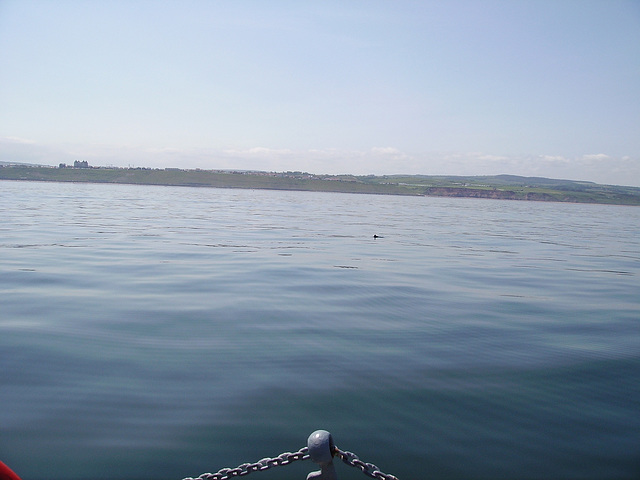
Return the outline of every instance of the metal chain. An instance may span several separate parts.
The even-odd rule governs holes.
[[[263,471],[271,468],[275,466],[280,466],[287,465],[298,460],[305,460],[310,458],[307,447],[303,447],[298,451],[294,453],[288,452],[283,453],[276,457],[272,458],[264,458],[255,463],[244,463],[235,468],[224,468],[215,473],[204,473],[195,478],[188,477],[182,480],[227,480],[235,477],[244,476],[257,471]]]
[[[273,458],[264,458],[255,463],[244,463],[235,468],[224,468],[215,473],[204,473],[195,478],[191,477],[187,477],[182,480],[228,480],[235,477],[245,476],[253,472],[266,470],[276,466],[280,466],[287,465],[298,460],[305,460],[310,458],[307,447],[303,447],[298,451],[294,453],[288,452],[283,453]],[[341,450],[334,446],[334,453],[338,457],[345,463],[350,466],[358,468],[367,476],[381,480],[399,480],[393,475],[384,473],[374,464],[361,461],[354,453]]]
[[[342,451],[335,446],[335,454],[348,465],[358,468],[367,476],[381,480],[399,480],[395,476],[381,472],[377,466],[373,464],[363,462],[353,453],[346,451]]]

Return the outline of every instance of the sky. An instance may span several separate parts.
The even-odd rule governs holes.
[[[523,175],[591,181],[599,183],[640,186],[640,0],[295,0],[152,0],[0,0],[0,161],[56,165],[83,159],[96,166],[223,169],[278,171],[296,170],[319,174]]]

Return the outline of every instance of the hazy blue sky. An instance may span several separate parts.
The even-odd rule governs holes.
[[[97,165],[278,170],[301,170],[317,173],[519,174],[566,178],[640,186],[640,0],[367,1],[200,0],[162,1],[0,0],[0,160],[56,164],[79,159]]]

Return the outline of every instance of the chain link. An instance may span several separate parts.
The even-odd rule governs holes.
[[[235,468],[224,468],[215,473],[204,473],[195,478],[191,477],[184,478],[183,480],[227,480],[236,477],[248,475],[253,472],[266,470],[276,466],[284,466],[298,460],[305,460],[310,458],[307,447],[303,447],[298,451],[294,453],[288,452],[283,453],[276,457],[272,458],[264,458],[255,463],[244,463]]]
[[[195,478],[191,477],[187,477],[182,480],[228,480],[233,478],[247,475],[253,472],[266,470],[276,466],[284,466],[298,460],[305,460],[310,458],[307,447],[303,447],[298,451],[294,453],[286,452],[272,458],[264,458],[254,463],[244,463],[235,468],[224,468],[215,473],[204,473]],[[361,461],[354,453],[341,450],[334,446],[334,454],[338,457],[345,463],[350,466],[358,468],[367,476],[380,480],[399,480],[393,475],[384,473],[374,464]]]
[[[373,464],[361,461],[355,454],[347,451],[342,451],[336,447],[334,447],[335,453],[346,464],[360,469],[367,476],[381,480],[399,480],[395,476],[381,472],[377,466]]]

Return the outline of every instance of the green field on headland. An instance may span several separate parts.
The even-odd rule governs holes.
[[[361,176],[347,175],[318,175],[301,172],[271,172],[167,169],[83,167],[79,168],[69,167],[62,168],[16,165],[0,165],[0,180],[105,183],[258,189],[316,191],[400,195],[462,197],[519,200],[631,205],[640,205],[640,188],[597,184],[589,182],[505,175],[491,176],[444,176],[410,175]]]

